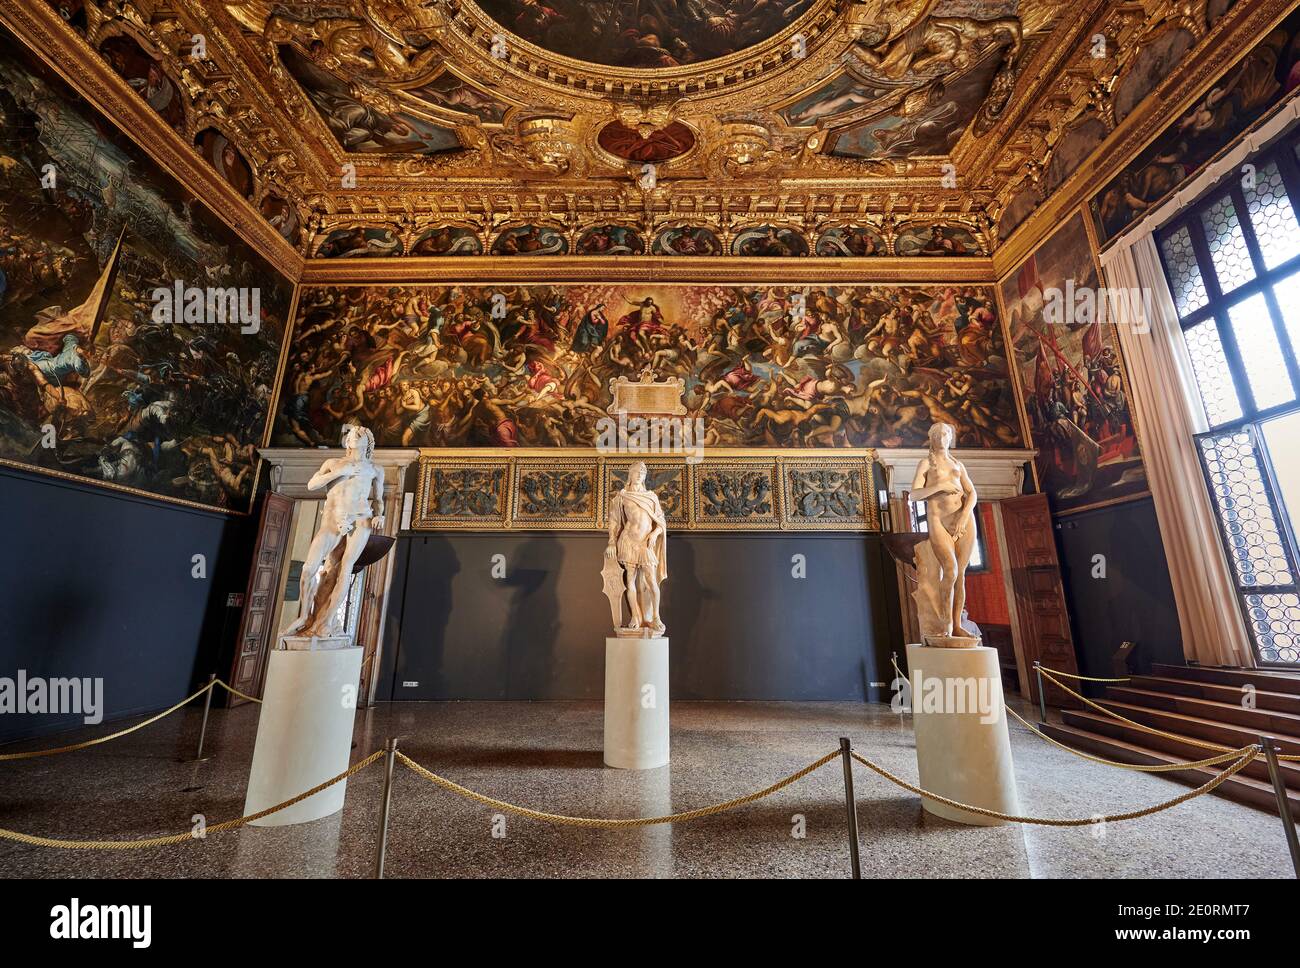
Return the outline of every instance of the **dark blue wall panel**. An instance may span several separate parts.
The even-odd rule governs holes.
[[[1180,628],[1153,502],[1145,499],[1070,515],[1057,520],[1058,549],[1081,673],[1103,677],[1112,675],[1111,658],[1124,640],[1138,642],[1135,664],[1140,671],[1148,671],[1152,662],[1183,664]],[[1094,558],[1098,554],[1105,560],[1105,578],[1093,578]],[[1213,548],[1206,553],[1219,553]]]
[[[7,469],[0,469],[0,500],[10,528],[0,551],[0,589],[5,605],[0,626],[0,675],[13,678],[19,668],[41,677],[104,677],[105,720],[158,710],[179,700],[216,668],[217,653],[236,633],[240,609],[226,607],[226,592],[244,590],[256,520],[194,510]],[[81,717],[0,714],[0,741],[81,725]],[[192,555],[206,555],[207,580],[191,578]]]
[[[671,642],[671,691],[675,699],[854,700],[888,698],[888,690],[869,685],[890,680],[888,657],[892,648],[901,652],[894,570],[875,537],[821,534],[710,534],[695,532],[669,535],[669,579],[663,584],[663,609]],[[606,539],[603,535],[547,534],[449,534],[401,538],[379,687],[379,699],[598,699],[602,696],[605,637],[611,633],[611,618],[599,576]],[[804,555],[808,577],[792,577],[792,556]],[[493,555],[505,556],[506,577],[492,578]]]

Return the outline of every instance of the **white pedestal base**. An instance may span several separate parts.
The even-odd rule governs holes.
[[[607,766],[628,769],[652,769],[669,763],[670,739],[669,714],[669,638],[606,638],[604,729],[604,761]]]
[[[315,651],[274,649],[269,656],[265,687],[244,810],[245,816],[278,804],[348,769],[363,649],[359,647],[327,647]],[[347,781],[343,781],[286,809],[252,823],[261,826],[282,826],[312,821],[339,811],[344,803]],[[352,705],[344,705],[349,685]]]
[[[912,694],[911,698],[920,787],[957,801],[1013,815],[1021,814],[1009,741],[997,651],[992,648],[934,648],[909,643],[907,650]],[[924,810],[946,819],[973,825],[998,825],[1006,823],[923,798]]]

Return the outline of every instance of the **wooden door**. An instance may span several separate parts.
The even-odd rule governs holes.
[[[1022,681],[1028,689],[1024,694],[1038,701],[1037,677],[1032,670],[1036,660],[1048,669],[1077,674],[1078,670],[1047,496],[1039,494],[1003,499],[996,504],[1000,535],[1006,550],[1007,572],[1011,589],[1011,616],[1018,654],[1022,661]],[[1046,703],[1053,706],[1079,706],[1078,702],[1045,680]],[[1066,684],[1079,691],[1075,682],[1062,678]]]
[[[235,655],[228,680],[234,688],[260,699],[265,659],[273,630],[270,626],[275,616],[279,583],[295,502],[290,498],[269,491],[265,493],[252,569],[247,588]],[[242,704],[244,700],[230,695],[230,706]]]

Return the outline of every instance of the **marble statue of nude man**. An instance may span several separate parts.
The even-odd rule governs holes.
[[[327,459],[308,483],[308,489],[314,491],[332,484],[325,498],[319,528],[311,543],[303,570],[307,581],[304,595],[305,611],[285,632],[285,636],[318,637],[341,636],[344,631],[339,611],[350,585],[353,567],[365,548],[372,530],[382,530],[384,524],[383,503],[384,469],[372,461],[374,439],[370,430],[350,423],[343,430],[344,457]]]
[[[965,573],[974,549],[976,537],[973,515],[977,500],[977,493],[963,464],[951,456],[950,448],[954,440],[954,428],[949,424],[937,421],[929,428],[929,453],[919,462],[909,497],[913,501],[925,501],[927,508],[928,543],[939,565],[938,601],[947,613],[943,618],[947,636],[964,634],[961,619],[965,604]]]
[[[662,636],[666,630],[660,612],[660,583],[667,577],[666,556],[666,521],[657,494],[645,486],[647,466],[639,461],[629,467],[627,485],[611,499],[609,509],[609,540],[605,554],[607,561],[606,588],[617,625],[620,603],[615,595],[625,593],[629,613],[626,622],[615,631],[621,636],[651,635]],[[616,562],[623,572],[623,582],[617,582],[617,571],[613,572],[614,582],[609,581],[609,562]]]

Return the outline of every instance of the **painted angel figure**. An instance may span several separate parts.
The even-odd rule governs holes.
[[[627,485],[611,499],[609,509],[609,541],[605,553],[606,562],[602,572],[605,593],[609,598],[617,636],[640,637],[663,636],[665,629],[660,612],[660,583],[667,578],[666,555],[666,520],[657,494],[645,486],[647,466],[639,461],[630,466]],[[627,605],[627,620],[621,622],[624,600]]]

